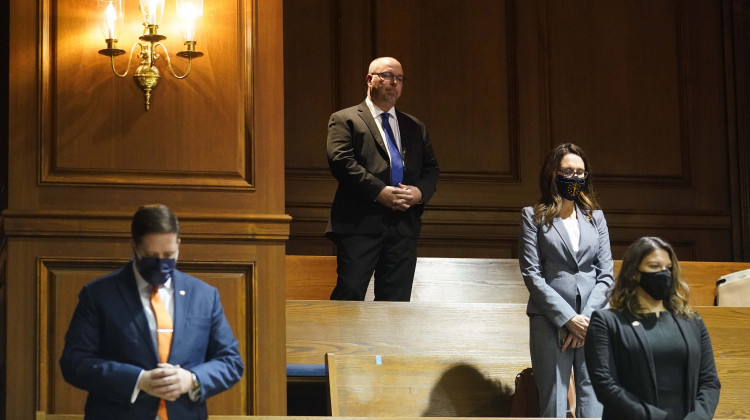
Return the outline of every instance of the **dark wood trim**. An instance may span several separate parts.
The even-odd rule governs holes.
[[[101,212],[18,210],[7,210],[4,214],[4,232],[9,238],[20,237],[48,237],[103,238],[117,239],[130,237],[130,222],[133,214],[117,212]],[[288,239],[291,219],[290,215],[268,214],[250,214],[246,215],[230,214],[215,214],[183,213],[178,215],[181,226],[181,236],[185,238],[198,239],[247,240],[265,240],[282,241]]]
[[[735,248],[735,258],[740,258],[744,261],[750,261],[750,163],[750,106],[750,41],[750,0],[731,0],[731,19],[726,23],[732,32],[725,31],[725,38],[727,42],[726,55],[733,60],[727,59],[727,86],[728,110],[730,133],[734,133],[736,137],[736,147],[730,147],[730,158],[733,154],[732,150],[736,150],[736,163],[732,166],[737,168],[736,193],[732,195],[737,198],[737,202],[733,207],[735,222]]]

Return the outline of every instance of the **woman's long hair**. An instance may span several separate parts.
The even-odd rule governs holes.
[[[549,152],[541,169],[539,180],[540,198],[534,207],[534,218],[537,223],[543,223],[548,226],[552,223],[553,219],[558,216],[562,208],[562,199],[557,188],[556,178],[562,159],[569,154],[578,155],[583,160],[585,170],[589,174],[585,179],[585,183],[580,194],[576,200],[587,219],[591,219],[594,210],[600,208],[596,198],[591,181],[591,167],[584,151],[577,145],[570,143],[565,143],[559,145]]]
[[[674,315],[679,315],[685,317],[692,317],[696,315],[689,305],[689,286],[681,277],[679,264],[675,252],[667,242],[657,237],[642,237],[631,244],[624,255],[620,271],[611,292],[610,301],[611,308],[619,310],[625,310],[640,318],[647,310],[641,305],[637,295],[638,280],[640,275],[639,267],[644,258],[657,249],[661,249],[668,253],[671,261],[672,287],[669,298],[663,301],[665,308]]]

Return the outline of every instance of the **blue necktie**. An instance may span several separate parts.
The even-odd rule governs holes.
[[[395,141],[395,137],[389,122],[390,113],[381,113],[382,121],[382,126],[386,136],[386,142],[389,150],[391,162],[391,185],[396,186],[403,181],[403,162],[399,151]]]

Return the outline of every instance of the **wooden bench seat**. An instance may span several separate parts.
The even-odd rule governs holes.
[[[207,420],[353,420],[351,417],[327,417],[323,419],[319,417],[301,416],[243,416],[239,415],[233,416],[217,416],[209,415]],[[83,415],[59,414],[48,414],[38,411],[36,414],[36,420],[83,420]],[[424,420],[422,417],[416,416],[402,418],[399,420]],[[456,420],[452,417],[434,417],[433,420]],[[380,417],[364,417],[356,420],[376,420]],[[516,418],[508,418],[505,420],[532,420],[527,418],[514,417]],[[486,418],[465,418],[465,420],[486,420]],[[565,420],[563,419],[555,419],[558,420]],[[722,420],[724,419],[715,419]]]
[[[517,259],[436,258],[424,258],[417,260],[412,296],[412,301],[435,302],[514,303],[526,303],[529,295],[522,279]],[[332,256],[301,256],[287,255],[286,260],[286,284],[288,300],[327,300],[336,283],[336,258]],[[713,306],[716,288],[714,283],[722,275],[750,268],[750,263],[742,262],[717,262],[681,261],[681,265],[683,276],[691,286],[691,304],[695,306]],[[372,281],[365,300],[373,300]],[[619,271],[621,260],[615,260],[615,274]]]

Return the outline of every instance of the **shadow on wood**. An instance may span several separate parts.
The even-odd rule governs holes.
[[[393,417],[416,416],[443,417],[506,417],[510,415],[516,375],[529,366],[528,358],[499,356],[468,357],[456,355],[335,355],[330,353],[325,356],[329,374],[331,410],[332,416],[371,417]]]

